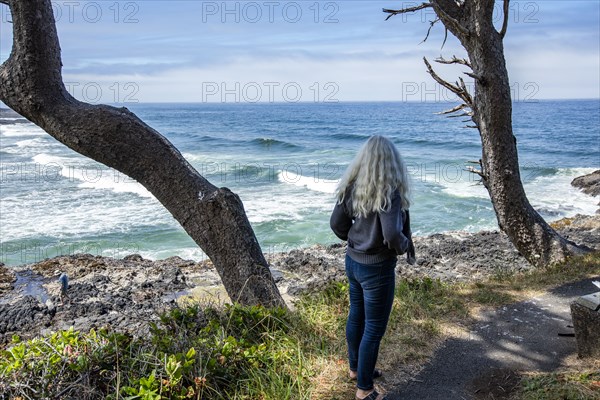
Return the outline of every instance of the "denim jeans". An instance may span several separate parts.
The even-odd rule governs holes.
[[[347,276],[349,281],[350,309],[346,327],[346,336],[348,348],[349,364],[350,370],[357,372],[357,387],[363,390],[369,390],[373,388],[373,375],[378,355],[380,343],[386,329],[393,303],[395,286],[395,273],[396,257],[376,264],[361,264],[346,255],[345,263]]]

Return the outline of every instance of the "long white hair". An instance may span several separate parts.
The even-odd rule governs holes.
[[[353,214],[357,217],[363,217],[372,212],[380,212],[388,210],[391,205],[393,193],[399,189],[403,209],[408,209],[410,205],[409,197],[410,187],[407,169],[396,146],[388,139],[382,136],[377,135],[370,137],[360,150],[343,175],[337,187],[336,194],[338,202],[343,202],[346,195],[351,196]]]

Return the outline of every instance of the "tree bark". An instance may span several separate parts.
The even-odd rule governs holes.
[[[463,83],[454,85],[442,81],[434,72],[426,61],[430,74],[439,82],[458,95],[472,111],[468,114],[479,130],[482,146],[481,171],[474,171],[479,175],[490,196],[497,218],[500,229],[504,231],[521,254],[533,265],[540,266],[564,260],[568,256],[583,253],[587,251],[562,237],[550,227],[531,205],[526,196],[520,176],[516,139],[512,130],[512,105],[509,80],[504,57],[503,38],[506,33],[508,20],[505,16],[500,33],[493,26],[494,0],[465,0],[459,3],[453,0],[431,0],[422,7],[432,7],[447,30],[457,37],[468,53],[468,62],[437,60],[443,63],[459,63],[469,66],[474,72],[466,74],[474,78],[475,90],[472,99]],[[508,9],[508,0],[504,0],[504,11]],[[391,13],[405,12],[397,10]]]
[[[285,306],[271,274],[267,263],[246,215],[240,198],[226,188],[217,188],[197,172],[168,140],[125,108],[117,108],[104,105],[92,105],[78,101],[68,93],[62,80],[60,47],[50,0],[0,0],[10,6],[13,22],[13,47],[10,57],[0,68],[0,100],[73,150],[119,171],[138,181],[155,196],[210,258],[215,266],[232,301],[250,305]]]

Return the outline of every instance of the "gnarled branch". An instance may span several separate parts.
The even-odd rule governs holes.
[[[459,78],[460,85],[463,100],[468,104],[471,105],[473,104],[473,100],[465,84],[464,80],[460,77]]]
[[[425,56],[423,59],[425,64],[426,64],[428,71],[428,72],[433,78],[433,79],[441,85],[445,87],[452,92],[458,95],[462,91],[459,87],[452,84],[444,80],[437,75],[433,69],[431,65],[426,58]]]
[[[444,40],[443,40],[441,48],[443,48],[444,47],[446,42],[447,42],[448,34],[448,28],[444,26],[445,29]]]
[[[503,5],[503,24],[500,32],[499,33],[502,39],[504,38],[507,31],[509,16],[509,4],[510,0],[504,0]]]
[[[464,65],[472,69],[472,65],[471,64],[468,60],[460,58],[458,58],[454,55],[453,55],[451,60],[447,60],[442,57],[439,57],[433,61],[443,64],[459,64]]]
[[[463,103],[451,109],[436,113],[438,115],[445,115],[454,113],[459,111],[465,108],[469,108],[467,107],[469,106]]]
[[[484,179],[485,181],[485,176],[482,171],[477,169],[474,167],[468,167],[464,170],[466,171],[477,175],[481,177],[483,181]]]
[[[425,43],[428,38],[430,34],[431,30],[435,24],[436,23],[440,21],[440,18],[438,17],[432,21],[430,21],[430,25],[427,31],[426,37],[425,37],[421,43]],[[444,42],[445,44],[445,41]],[[443,45],[442,46],[443,48]]]
[[[480,159],[476,161],[468,161],[468,163],[473,164],[479,165],[479,169],[476,168],[472,166],[468,166],[466,169],[467,172],[473,173],[481,177],[482,179],[483,184],[485,185],[487,178],[486,174],[484,172],[483,164],[481,159]]]
[[[155,196],[210,258],[218,272],[231,299],[246,304],[262,304],[268,306],[281,306],[285,304],[279,293],[239,197],[228,189],[216,187],[198,173],[169,141],[127,109],[81,102],[71,96],[66,89],[62,80],[60,46],[54,18],[51,0],[24,0],[14,1],[0,0],[4,4],[9,4],[13,20],[13,52],[0,68],[0,100],[12,109],[39,126],[56,139],[75,151],[123,173],[139,182]]]
[[[562,260],[571,255],[584,254],[588,250],[560,236],[545,222],[528,201],[520,177],[516,145],[512,128],[512,107],[509,83],[502,42],[507,30],[509,11],[509,0],[503,0],[504,8],[503,26],[498,33],[493,23],[494,0],[429,0],[443,24],[463,45],[473,66],[473,73],[466,74],[475,79],[475,98],[471,97],[462,78],[454,84],[441,79],[425,59],[428,71],[435,81],[461,98],[471,109],[471,124],[464,127],[478,130],[481,138],[483,171],[472,167],[472,172],[485,177],[484,184],[492,201],[500,229],[504,231],[518,250],[535,266],[547,265]]]
[[[478,74],[473,73],[469,72],[464,72],[464,74],[476,80],[481,84],[485,84],[485,80],[484,77]]]
[[[435,81],[455,94],[464,101],[464,102],[468,107],[472,108],[472,104],[473,104],[471,95],[470,95],[462,78],[459,77],[460,83],[452,84],[443,79],[436,74],[428,60],[424,57],[423,59],[427,67],[429,73]]]
[[[386,19],[386,21],[391,18],[391,17],[396,15],[401,14],[419,11],[419,10],[431,7],[433,7],[434,6],[430,3],[423,3],[420,5],[397,10],[387,9],[383,8],[383,12],[389,14]]]
[[[464,117],[466,116],[471,117],[474,115],[472,111],[468,111],[470,112],[465,112],[461,114],[457,115],[450,115],[447,117],[452,118],[457,118]],[[461,122],[471,122],[471,120],[464,120]]]

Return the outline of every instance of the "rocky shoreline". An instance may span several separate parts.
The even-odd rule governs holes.
[[[600,194],[600,170],[597,170],[589,174],[582,176],[576,178],[571,182],[572,186],[579,188],[583,192],[589,195],[598,197]],[[595,213],[600,214],[600,201],[598,204],[599,208]]]
[[[157,319],[160,311],[187,297],[210,302],[228,301],[228,297],[215,270],[210,261],[196,262],[175,257],[155,261],[147,260],[136,254],[119,259],[88,254],[77,254],[56,257],[39,262],[15,267],[7,267],[0,263],[0,344],[8,342],[13,334],[28,337],[71,327],[77,330],[106,327],[139,335],[144,334],[149,322]],[[493,275],[526,271],[532,267],[516,250],[505,235],[498,231],[483,231],[478,233],[452,232],[414,238],[417,257],[417,265],[409,265],[400,257],[397,269],[398,277],[427,277],[449,281],[462,281],[484,279]],[[344,265],[345,246],[341,243],[328,246],[317,245],[307,248],[266,255],[279,290],[290,307],[301,293],[317,291],[333,281],[345,280]],[[600,251],[600,214],[563,219],[553,225],[566,238]],[[600,192],[600,170],[572,182],[591,194]],[[63,272],[70,276],[69,294],[71,301],[61,305],[58,275]]]
[[[131,255],[121,259],[83,254],[76,254],[48,259],[37,263],[8,268],[0,265],[0,343],[6,343],[14,333],[26,337],[73,326],[77,330],[105,327],[142,335],[150,322],[157,319],[160,311],[173,304],[180,297],[191,296],[209,301],[228,301],[227,296],[220,283],[220,278],[209,261],[198,263],[176,257],[154,261],[144,259],[138,255]],[[418,260],[416,265],[407,265],[401,257],[397,269],[399,277],[424,277],[453,281],[483,279],[492,275],[529,270],[531,267],[515,249],[504,234],[495,230],[475,233],[455,232],[414,238]],[[280,291],[290,306],[302,292],[318,290],[332,281],[344,281],[344,258],[345,248],[341,243],[328,246],[317,245],[309,248],[268,255],[267,258]],[[590,216],[579,216],[559,222],[559,230],[566,238],[600,251],[600,215]],[[58,271],[67,273],[70,280],[69,294],[72,302],[61,305]]]

